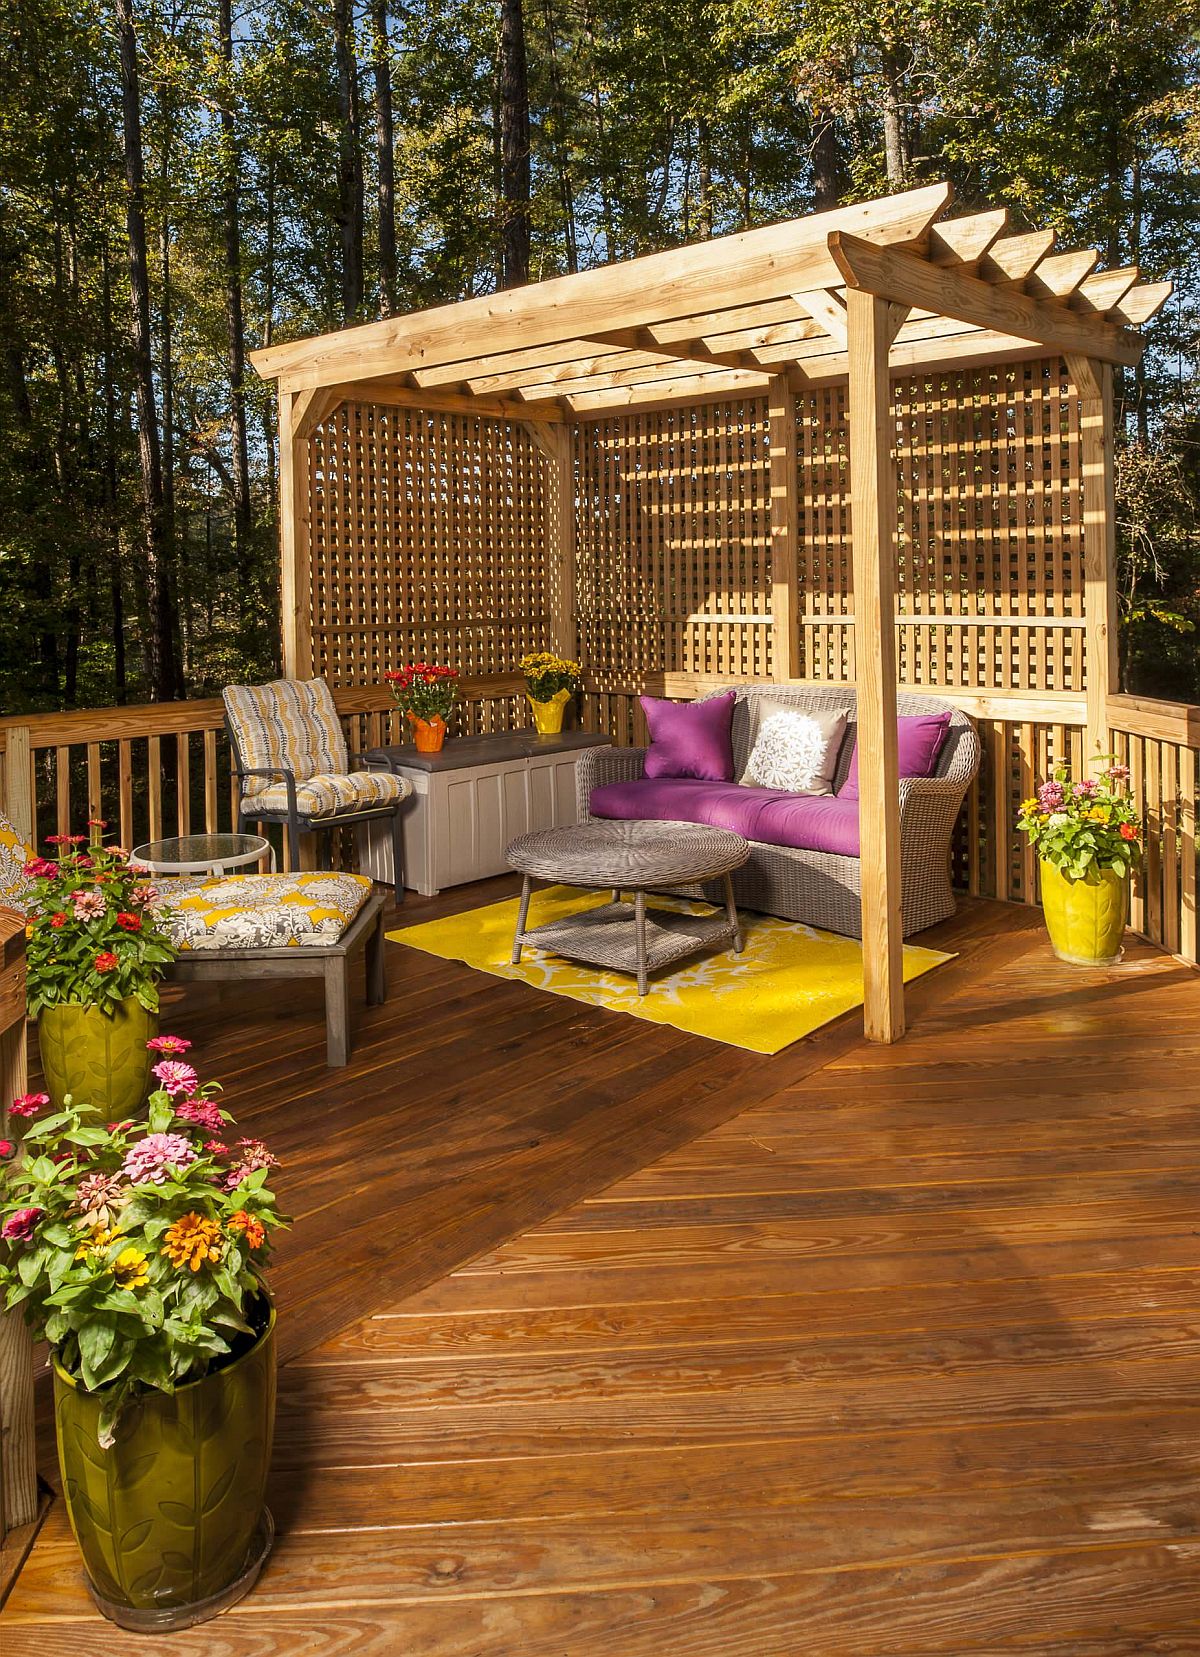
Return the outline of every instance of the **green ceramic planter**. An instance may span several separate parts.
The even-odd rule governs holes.
[[[167,1395],[148,1390],[119,1420],[115,1444],[106,1451],[97,1442],[102,1395],[87,1393],[55,1363],[54,1382],[57,1446],[68,1512],[96,1603],[111,1620],[137,1631],[180,1629],[218,1614],[249,1591],[268,1552],[272,1531],[264,1500],[274,1425],[276,1362],[273,1308],[266,1330],[251,1349],[227,1367]]]
[[[111,1017],[96,1006],[64,1005],[43,1008],[38,1018],[38,1040],[42,1069],[55,1111],[61,1109],[65,1095],[98,1108],[106,1121],[121,1121],[137,1113],[147,1097],[153,1055],[146,1050],[146,1042],[158,1033],[158,1015],[145,1010],[134,996],[121,1000]]]
[[[1112,869],[1093,871],[1094,878],[1071,880],[1055,865],[1040,861],[1043,912],[1053,948],[1059,958],[1070,963],[1086,965],[1112,965],[1120,958],[1127,906],[1128,876],[1119,875]]]

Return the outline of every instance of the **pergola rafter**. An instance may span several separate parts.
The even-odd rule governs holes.
[[[307,550],[308,442],[342,401],[501,420],[530,432],[543,467],[544,541],[555,588],[550,630],[560,648],[575,651],[576,549],[581,526],[576,474],[577,432],[584,422],[733,399],[764,412],[769,469],[770,615],[731,614],[737,624],[769,623],[774,677],[796,678],[803,654],[798,593],[798,398],[844,382],[851,485],[849,506],[853,604],[838,619],[853,628],[859,704],[860,812],[867,1031],[884,1042],[903,1033],[894,614],[897,471],[891,380],[1050,357],[1065,359],[1079,402],[1088,750],[1102,746],[1114,668],[1112,367],[1137,363],[1143,343],[1133,330],[1153,316],[1171,294],[1170,283],[1141,283],[1136,267],[1100,272],[1096,250],[1057,252],[1051,230],[1012,231],[1002,209],[947,219],[950,186],[940,184],[888,198],[258,352],[251,359],[262,376],[279,380],[285,660],[289,672],[311,671],[311,598]],[[1075,617],[1050,615],[1046,624],[1076,625]],[[726,622],[719,604],[705,623]]]

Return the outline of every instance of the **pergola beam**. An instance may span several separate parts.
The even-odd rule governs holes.
[[[926,308],[981,328],[994,328],[1057,352],[1078,351],[1110,362],[1133,365],[1141,358],[1142,342],[1098,317],[1084,317],[1061,306],[1050,306],[1011,288],[999,287],[952,269],[933,266],[926,260],[896,248],[881,248],[841,231],[830,236],[830,250],[849,288],[896,302]]]
[[[252,363],[263,377],[281,377],[292,389],[386,376],[462,360],[474,350],[491,354],[506,334],[525,348],[671,321],[712,307],[714,293],[733,306],[780,299],[793,291],[837,283],[840,279],[827,243],[831,232],[846,231],[882,241],[921,245],[950,200],[950,185],[938,184],[875,201],[842,207],[812,217],[499,292],[407,316],[392,317],[313,340],[253,352]]]

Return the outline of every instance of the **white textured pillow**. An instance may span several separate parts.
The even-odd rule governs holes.
[[[839,753],[848,723],[848,710],[810,711],[769,697],[759,700],[757,734],[740,783],[810,795],[831,795]]]

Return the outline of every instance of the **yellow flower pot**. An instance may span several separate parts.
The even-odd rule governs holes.
[[[158,1014],[146,1011],[133,995],[119,1001],[111,1014],[94,1005],[61,1004],[42,1008],[37,1021],[38,1041],[42,1070],[55,1112],[61,1109],[68,1093],[77,1103],[94,1105],[105,1121],[119,1121],[136,1113],[148,1095],[153,1058],[145,1043],[159,1032]]]
[[[561,733],[565,707],[572,694],[568,689],[561,689],[548,701],[540,702],[527,693],[533,713],[535,728],[539,735],[547,735]]]
[[[1110,965],[1119,960],[1126,915],[1129,878],[1110,869],[1093,870],[1089,878],[1073,880],[1056,866],[1042,860],[1040,864],[1043,913],[1053,948],[1059,959],[1075,964],[1090,965]]]

